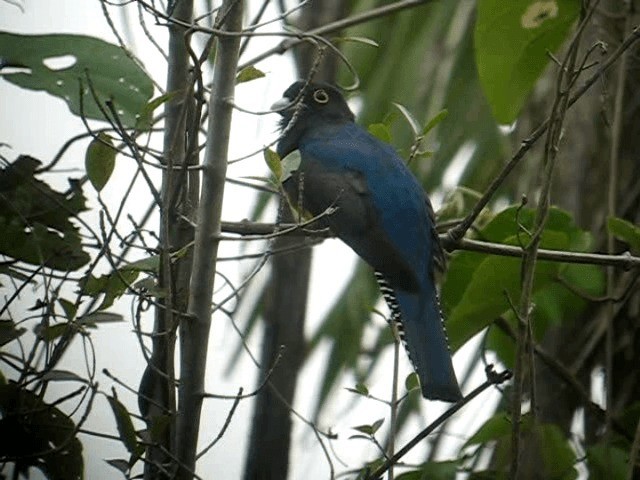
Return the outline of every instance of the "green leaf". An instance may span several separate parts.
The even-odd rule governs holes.
[[[104,461],[107,463],[118,470],[123,474],[129,471],[130,467],[128,461],[123,459],[109,459]]]
[[[63,298],[59,298],[58,303],[60,304],[64,311],[66,319],[70,321],[74,320],[75,316],[77,312],[77,308],[75,304]]]
[[[418,376],[415,372],[413,372],[408,375],[407,376],[405,380],[405,387],[407,391],[411,391],[415,389],[419,389],[420,387]]]
[[[116,398],[112,396],[107,396],[110,405],[116,421],[116,425],[122,442],[132,456],[137,457],[144,451],[144,447],[137,442],[135,430],[129,413],[121,402]]]
[[[15,67],[17,71],[3,72],[3,78],[21,87],[34,90],[43,90],[64,100],[74,114],[104,121],[104,115],[94,99],[94,93],[104,110],[106,101],[111,101],[121,123],[127,127],[134,127],[138,116],[153,93],[153,83],[137,62],[130,58],[122,48],[94,37],[67,34],[27,35],[0,32],[0,56],[4,61],[6,66]]]
[[[377,432],[384,422],[384,419],[382,418],[377,420],[371,425],[373,434],[374,434]]]
[[[501,438],[510,435],[512,428],[511,422],[507,415],[503,413],[499,413],[488,419],[464,444],[463,448],[470,446],[483,444],[500,439]],[[529,417],[524,417],[523,422],[529,423]]]
[[[102,190],[108,181],[114,169],[117,150],[113,147],[113,143],[110,137],[106,134],[102,132],[91,141],[87,149],[85,160],[85,167],[89,179],[94,188],[99,192]]]
[[[373,436],[379,429],[384,422],[384,419],[377,419],[373,424],[367,425],[363,425],[352,427],[352,429],[362,433],[369,436]]]
[[[516,305],[521,293],[519,281],[521,265],[520,259],[469,252],[456,252],[452,257],[442,289],[442,301],[447,320],[447,328],[452,350],[456,349],[499,317],[508,317],[512,310],[509,300]],[[534,280],[535,328],[536,338],[541,338],[549,325],[574,319],[586,305],[585,301],[562,283],[568,283],[573,289],[594,295],[600,295],[604,287],[604,275],[601,268],[588,265],[569,265],[558,262],[538,261]],[[559,209],[552,207],[541,242],[541,247],[571,251],[588,251],[591,245],[590,235],[576,227],[570,215]],[[500,213],[480,231],[480,236],[488,241],[510,245],[519,245],[518,239],[526,243],[529,235],[520,230],[519,224],[529,231],[533,228],[535,211],[514,206]],[[498,352],[500,357],[507,365],[511,364],[508,352]]]
[[[116,299],[123,295],[129,287],[137,278],[139,274],[139,270],[131,270],[124,267],[120,269],[99,277],[94,277],[92,274],[84,278],[83,285],[83,292],[88,295],[94,297],[105,294],[103,300],[98,309],[103,310],[110,307]]]
[[[590,477],[588,478],[600,479],[623,480],[627,478],[627,473],[629,458],[629,452],[616,446],[607,444],[598,444],[587,448],[586,454]]]
[[[533,429],[533,434],[541,454],[544,465],[542,478],[551,478],[561,480],[573,480],[577,478],[578,474],[574,466],[577,461],[576,455],[559,427],[555,425],[550,424],[548,425],[541,425]]]
[[[367,386],[365,384],[361,383],[357,383],[354,388],[347,388],[347,390],[353,393],[364,396],[368,396],[369,394],[369,390]]]
[[[26,474],[31,467],[39,469],[48,480],[82,480],[84,476],[84,467],[82,445],[76,436],[76,426],[69,416],[55,406],[45,403],[38,395],[12,382],[0,385],[0,433],[0,458],[11,458],[18,459],[15,466],[17,472],[21,471]]]
[[[121,267],[122,271],[136,272],[157,273],[159,269],[160,259],[160,255],[151,255],[151,256],[140,259],[126,264]],[[176,252],[172,253],[172,257],[174,260],[182,257],[188,249],[186,250],[179,250]]]
[[[265,77],[265,73],[253,66],[248,66],[243,69],[237,74],[236,79],[236,84],[244,83],[260,78]]]
[[[533,423],[531,415],[527,414],[521,420],[522,442],[539,452],[542,464],[538,467],[540,478],[571,480],[577,478],[577,473],[574,467],[576,460],[576,456],[567,439],[556,425],[550,424],[541,425]],[[468,439],[463,448],[479,445],[492,444],[494,449],[493,466],[494,472],[503,470],[510,462],[510,451],[512,427],[511,420],[503,413],[499,413],[489,419]]]
[[[384,464],[385,460],[384,458],[379,458],[372,461],[366,463],[362,469],[359,472],[357,476],[354,480],[364,480],[370,478],[370,473],[376,470]]]
[[[379,47],[379,44],[374,40],[370,38],[363,37],[357,36],[351,36],[347,37],[333,37],[331,41],[335,43],[340,42],[349,42],[371,46],[377,48]]]
[[[576,0],[517,0],[506,2],[499,0],[479,0],[475,31],[476,58],[480,80],[487,98],[498,121],[505,124],[511,123],[515,120],[534,84],[549,62],[548,52],[555,52],[567,37],[580,11],[580,2]]]
[[[281,160],[278,154],[273,150],[269,148],[265,148],[263,152],[263,157],[270,171],[272,172],[276,179],[280,180],[283,174],[282,169]]]
[[[65,322],[52,325],[45,326],[41,324],[37,325],[34,330],[37,335],[41,339],[46,342],[51,342],[65,334],[70,331],[74,333],[77,332],[77,329],[73,323],[69,322]]]
[[[301,155],[299,150],[294,150],[283,158],[281,162],[282,171],[279,179],[281,183],[285,182],[293,173],[299,169],[301,161]]]
[[[609,217],[607,221],[607,228],[610,233],[620,240],[626,243],[635,251],[640,251],[640,227],[626,220],[615,217]]]
[[[88,383],[88,381],[75,373],[71,371],[65,370],[51,370],[44,373],[41,378],[46,381],[60,381],[62,382],[75,381],[83,383]]]
[[[434,128],[448,116],[448,110],[444,109],[437,113],[434,117],[430,119],[422,130],[421,134],[424,136],[425,135]]]
[[[120,314],[108,312],[94,312],[89,314],[79,317],[77,323],[83,325],[91,326],[95,326],[99,323],[113,323],[120,322],[124,321],[124,317]]]
[[[161,443],[165,437],[168,428],[170,427],[172,418],[170,415],[154,415],[151,419],[151,425],[149,431],[150,436],[152,441],[157,443]]]
[[[177,92],[169,92],[153,99],[146,104],[141,111],[136,121],[135,128],[136,130],[145,132],[150,131],[153,126],[153,116],[154,112],[157,108],[173,98]]]
[[[390,126],[384,123],[373,123],[368,126],[368,132],[380,140],[387,143],[391,143],[392,140]]]

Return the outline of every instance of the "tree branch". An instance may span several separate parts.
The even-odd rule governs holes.
[[[190,479],[195,468],[197,444],[204,389],[204,381],[211,317],[211,306],[220,229],[220,219],[225,181],[232,114],[233,110],[229,99],[233,98],[240,42],[240,36],[223,36],[217,38],[218,44],[214,66],[214,78],[210,104],[210,111],[207,135],[207,146],[203,163],[203,173],[202,189],[198,211],[199,224],[196,230],[193,261],[193,271],[190,284],[188,311],[188,318],[182,320],[180,326],[181,354],[181,381],[179,391],[179,407],[177,421],[177,456],[181,462],[178,479]],[[239,31],[242,26],[243,0],[224,0],[220,13],[225,16],[223,28],[230,31]]]
[[[511,372],[505,371],[498,373],[494,372],[490,364],[487,368],[487,380],[471,392],[460,401],[452,406],[429,425],[372,473],[366,475],[366,480],[375,480],[381,478],[384,473],[393,465],[397,464],[399,460],[431,433],[448,419],[483,392],[493,385],[497,385],[502,383],[511,378]]]
[[[587,253],[545,249],[538,249],[538,259],[558,262],[607,266],[612,266],[626,270],[640,268],[640,257],[633,256],[628,252],[616,255],[611,255],[596,253]],[[311,237],[316,238],[331,238],[335,236],[328,230],[313,230],[312,225],[308,228],[303,228],[295,224],[283,224],[277,225],[270,223],[251,222],[246,220],[239,222],[221,221],[221,228],[223,232],[236,234],[244,236],[266,236],[285,231],[286,235]],[[522,247],[516,246],[468,239],[464,238],[458,241],[452,241],[449,235],[446,233],[439,236],[444,248],[449,252],[460,250],[503,256],[521,258],[523,254]]]

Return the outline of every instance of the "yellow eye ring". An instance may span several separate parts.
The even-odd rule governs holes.
[[[328,103],[329,99],[329,95],[327,93],[324,89],[318,89],[313,92],[313,97],[316,102],[320,104],[324,104]]]

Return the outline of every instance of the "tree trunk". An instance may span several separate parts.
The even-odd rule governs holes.
[[[257,395],[250,441],[245,466],[244,480],[264,480],[287,479],[291,438],[291,406],[294,400],[297,377],[305,358],[304,323],[305,319],[311,259],[311,249],[305,249],[277,256],[273,258],[271,277],[264,293],[265,304],[264,313],[265,328],[262,347],[260,380],[264,380],[281,352],[280,358],[270,377],[268,385]],[[345,9],[344,2],[332,0],[311,4],[301,12],[298,28],[305,31],[342,17]],[[295,50],[297,68],[302,78],[314,68],[316,53],[310,45],[304,44]],[[335,81],[337,65],[334,57],[325,57],[314,74],[314,80]],[[299,240],[279,236],[274,245],[276,251],[295,245]],[[296,221],[290,213],[288,204],[284,202],[280,209],[283,213],[281,221],[286,222]]]

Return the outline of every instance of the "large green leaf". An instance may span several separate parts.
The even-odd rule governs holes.
[[[62,271],[77,270],[89,261],[89,255],[83,250],[78,229],[70,219],[85,209],[85,199],[77,182],[71,181],[71,188],[63,193],[55,191],[46,183],[36,178],[35,173],[41,162],[31,157],[21,156],[16,161],[0,171],[0,249],[0,254],[35,265],[42,265]]]
[[[442,290],[442,299],[447,321],[447,328],[452,350],[458,348],[500,316],[507,316],[511,311],[510,300],[517,305],[520,295],[520,279],[521,259],[461,251],[453,255]],[[604,287],[604,276],[600,268],[588,265],[574,265],[538,260],[534,282],[535,324],[537,336],[541,336],[549,324],[571,320],[584,308],[585,303],[572,289],[594,295],[600,294]],[[568,213],[552,207],[541,243],[542,248],[547,248],[574,251],[587,251],[590,246],[590,235],[576,227]],[[479,232],[481,237],[491,242],[518,245],[518,223],[531,231],[535,212],[530,209],[519,209],[513,206],[500,213]],[[526,233],[520,232],[520,239],[525,244],[528,239]],[[509,363],[508,358],[502,358]],[[566,284],[574,288],[569,289]]]
[[[39,35],[23,35],[4,32],[0,32],[0,68],[10,67],[15,70],[1,72],[4,79],[24,88],[36,90],[43,90],[66,101],[73,114],[104,120],[104,116],[93,97],[94,93],[104,109],[104,102],[111,100],[123,125],[133,127],[136,123],[136,116],[142,111],[153,92],[153,84],[142,68],[119,47],[97,38],[80,35],[61,34]]]
[[[507,125],[515,120],[534,84],[549,62],[549,52],[555,52],[566,38],[580,10],[580,2],[576,0],[511,0],[507,2],[500,0],[479,0],[475,32],[475,45],[479,76],[486,95],[498,121]]]
[[[627,473],[629,458],[629,452],[617,446],[609,444],[601,443],[593,446],[587,449],[587,464],[589,468],[590,477],[595,479],[604,478],[615,480],[619,479],[623,480],[627,478]]]

